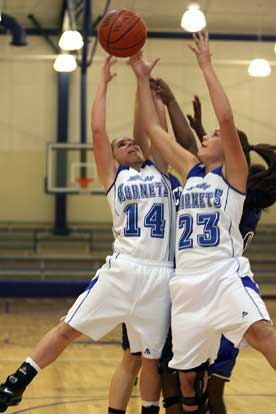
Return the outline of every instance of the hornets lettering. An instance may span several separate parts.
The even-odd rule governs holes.
[[[214,191],[185,193],[181,195],[180,200],[179,209],[202,208],[212,207],[219,208],[221,207],[221,201],[223,194],[223,190],[217,188]],[[211,186],[206,186],[209,187]]]
[[[122,203],[127,200],[134,200],[146,198],[146,199],[150,198],[161,197],[168,197],[168,190],[161,181],[152,183],[126,184],[123,183],[119,185],[117,190],[118,200]]]

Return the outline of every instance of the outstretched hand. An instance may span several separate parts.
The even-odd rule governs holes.
[[[187,117],[189,121],[190,125],[192,129],[196,130],[202,127],[202,117],[201,106],[201,102],[198,96],[196,94],[193,99],[193,108],[194,112],[193,117],[191,114],[187,114]]]
[[[151,78],[150,81],[150,85],[153,90],[159,95],[162,101],[165,105],[167,105],[172,101],[175,99],[173,94],[167,83],[162,79],[160,78],[155,79]]]
[[[106,57],[102,66],[102,70],[101,74],[102,76],[102,80],[106,83],[110,82],[116,75],[117,77],[117,73],[111,73],[111,67],[118,61],[115,59],[110,55]]]
[[[127,62],[131,67],[138,78],[149,78],[153,69],[158,62],[159,62],[160,58],[157,58],[151,62],[147,61],[145,57],[144,56],[142,51],[141,51],[136,54],[130,57],[128,61]]]
[[[209,66],[211,63],[211,54],[209,49],[208,38],[208,33],[197,32],[199,33],[193,33],[194,44],[188,43],[187,42],[187,46],[195,53],[198,63],[202,70],[205,67]]]

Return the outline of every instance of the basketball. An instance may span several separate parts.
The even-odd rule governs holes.
[[[126,9],[115,9],[106,14],[99,23],[98,32],[98,38],[103,49],[111,55],[118,57],[128,57],[137,53],[143,46],[146,40],[147,34],[146,26],[143,19],[135,13]]]

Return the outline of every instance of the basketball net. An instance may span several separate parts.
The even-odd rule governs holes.
[[[92,177],[80,177],[76,179],[76,180],[81,188],[83,189],[87,189],[88,185],[94,181],[94,178]]]

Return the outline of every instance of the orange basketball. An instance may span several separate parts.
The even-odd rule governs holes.
[[[118,57],[128,57],[137,53],[143,46],[146,40],[147,32],[146,26],[143,19],[132,11],[125,9],[117,9],[111,11],[105,15],[99,23],[98,32],[98,38],[101,45],[109,54]]]

